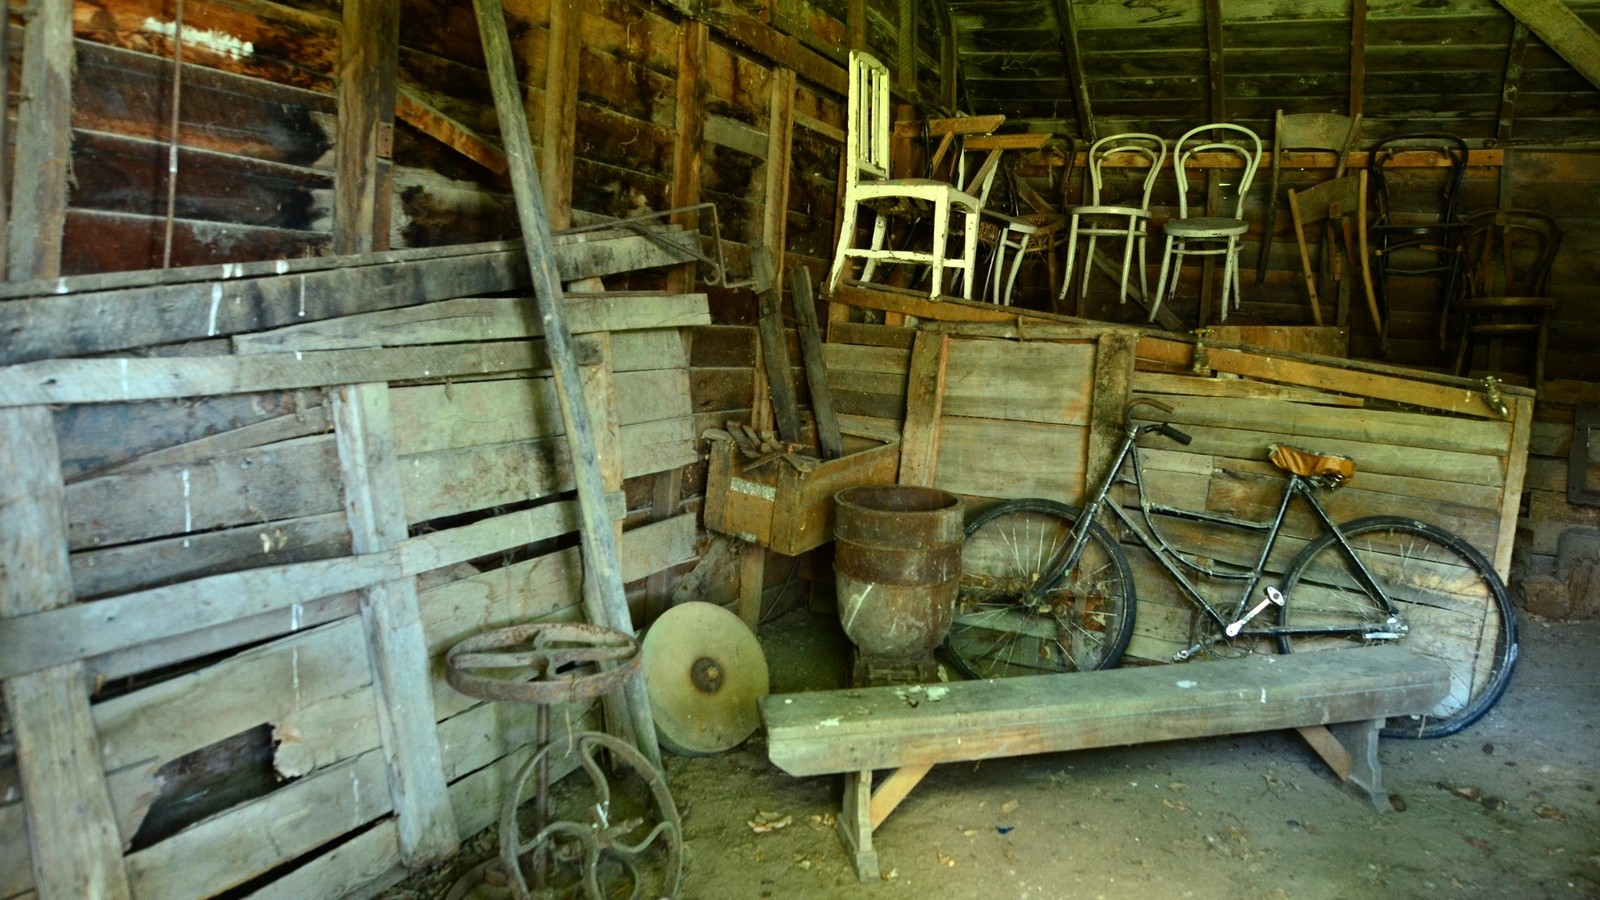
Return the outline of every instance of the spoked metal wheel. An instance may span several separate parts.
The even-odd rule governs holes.
[[[1390,718],[1381,733],[1391,737],[1440,737],[1458,732],[1485,714],[1505,691],[1517,656],[1516,622],[1504,584],[1484,556],[1461,538],[1429,524],[1396,517],[1370,517],[1341,526],[1357,558],[1398,609],[1398,617],[1391,619],[1356,578],[1355,563],[1330,532],[1307,546],[1291,565],[1282,587],[1288,603],[1279,612],[1280,625],[1299,627],[1366,625],[1354,636],[1296,635],[1279,638],[1282,652],[1298,652],[1394,641],[1414,652],[1443,662],[1451,672],[1450,692],[1428,715]]]
[[[966,526],[960,586],[955,613],[946,645],[958,667],[971,678],[992,678],[1092,670],[1113,667],[1123,654],[1132,632],[1134,609],[1133,577],[1115,539],[1097,523],[1090,523],[1088,540],[1078,563],[1069,571],[1053,575],[1045,569],[1069,541],[1081,512],[1071,506],[1039,498],[1009,501],[984,511]]]
[[[573,736],[571,751],[580,771],[551,787],[547,809],[538,809],[537,797],[540,763],[551,757],[555,769],[567,748],[562,740],[543,749],[522,767],[513,786],[514,798],[503,806],[500,827],[501,861],[517,898],[568,898],[649,900],[679,896],[683,869],[683,845],[681,820],[662,776],[632,745],[600,732],[582,732]],[[602,751],[610,755],[612,772],[610,780],[595,757]]]

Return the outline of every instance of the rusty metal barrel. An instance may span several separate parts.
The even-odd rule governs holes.
[[[959,584],[964,507],[961,498],[942,490],[904,485],[866,485],[846,489],[835,494],[835,568],[839,613],[845,632],[865,656],[886,660],[928,660],[948,633]]]

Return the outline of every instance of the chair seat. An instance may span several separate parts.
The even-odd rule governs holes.
[[[1458,307],[1464,310],[1479,311],[1533,311],[1538,310],[1553,311],[1563,304],[1560,298],[1519,296],[1517,297],[1482,297],[1470,298],[1457,301]]]
[[[1184,219],[1172,219],[1167,222],[1165,228],[1166,233],[1173,236],[1191,239],[1209,237],[1223,237],[1241,235],[1248,231],[1248,223],[1243,220],[1225,217],[1192,217]]]
[[[1149,218],[1148,211],[1134,207],[1116,206],[1097,206],[1090,205],[1073,207],[1068,210],[1068,215],[1081,216],[1100,216],[1104,215],[1140,218]]]

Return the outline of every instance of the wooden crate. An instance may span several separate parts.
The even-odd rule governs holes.
[[[712,442],[706,497],[705,526],[793,557],[832,540],[834,493],[856,485],[894,483],[898,473],[900,450],[898,441],[886,442],[844,435],[845,456],[820,462],[813,471],[803,473],[781,459],[747,473],[733,443],[724,439]]]

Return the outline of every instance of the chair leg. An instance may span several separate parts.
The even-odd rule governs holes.
[[[1533,369],[1534,375],[1534,388],[1539,396],[1544,396],[1545,378],[1545,359],[1548,342],[1549,327],[1548,322],[1549,311],[1541,311],[1536,343],[1534,352],[1535,356]]]
[[[1011,306],[1011,294],[1014,288],[1014,284],[1021,266],[1026,257],[1026,253],[1030,242],[1030,235],[1023,233],[1015,252],[1002,289],[997,295],[999,304]],[[997,270],[997,275],[1001,274]]]
[[[1087,294],[1091,281],[1093,269],[1095,265],[1098,234],[1091,231],[1085,251],[1078,301],[1080,314],[1084,314],[1087,310]]]
[[[856,226],[857,206],[854,202],[845,204],[835,256],[827,281],[827,288],[830,293],[836,289],[842,280],[848,265],[849,252],[854,241],[854,233]]]
[[[1074,214],[1069,217],[1067,251],[1061,289],[1057,299],[1062,302],[1066,300],[1073,281],[1075,259],[1079,226],[1079,216]]]
[[[1119,283],[1119,302],[1125,304],[1127,300],[1127,289],[1128,279],[1132,262],[1134,242],[1134,222],[1130,219],[1128,228],[1124,236],[1124,250]]]
[[[976,262],[979,237],[980,219],[978,210],[974,209],[964,213],[966,224],[963,236],[964,240],[963,255],[966,275],[962,295],[964,299],[971,300],[976,279]]]
[[[1160,270],[1154,299],[1150,301],[1149,321],[1154,322],[1159,309],[1167,292],[1167,280],[1169,268],[1173,269],[1174,294],[1176,289],[1175,284],[1177,280],[1175,260],[1174,238],[1169,234],[1165,240]]]
[[[870,249],[874,251],[880,251],[886,246],[888,226],[888,216],[882,213],[878,213],[875,218]],[[878,257],[869,254],[865,260],[861,276],[862,282],[870,282],[878,264]]]
[[[1473,316],[1469,311],[1465,316],[1461,337],[1456,358],[1454,371],[1459,376],[1466,376],[1470,368],[1471,354],[1473,347],[1472,334]]]

